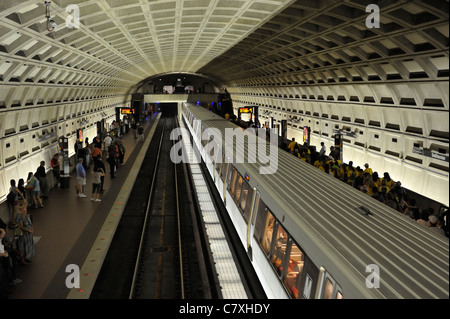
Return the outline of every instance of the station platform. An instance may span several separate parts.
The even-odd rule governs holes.
[[[136,159],[144,143],[135,137],[131,130],[122,136],[123,141],[126,151],[123,165],[117,169],[116,178],[112,179],[109,174],[109,165],[103,157],[106,170],[104,185],[105,190],[100,197],[102,202],[94,202],[90,200],[92,191],[92,164],[87,171],[87,182],[85,188],[86,198],[79,198],[75,192],[76,173],[72,173],[70,180],[70,187],[66,189],[55,188],[50,191],[48,197],[44,202],[44,208],[36,209],[30,208],[28,213],[32,215],[33,221],[35,245],[35,254],[29,265],[20,265],[16,276],[23,281],[12,288],[9,299],[65,299],[71,290],[66,285],[66,279],[70,273],[65,271],[68,265],[76,265],[82,267],[113,204],[116,200],[130,171],[135,165],[140,167],[141,163]],[[152,118],[148,117],[143,123],[145,139],[147,138],[155,118],[155,113]]]

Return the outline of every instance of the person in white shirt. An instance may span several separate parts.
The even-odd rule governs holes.
[[[321,148],[319,152],[319,157],[320,157],[324,156],[326,151],[326,146],[325,148],[324,142],[321,142]]]
[[[108,152],[108,148],[111,144],[112,140],[112,138],[111,138],[109,133],[107,133],[107,135],[104,140],[103,147],[103,152],[105,152],[104,156],[102,157],[106,158],[106,153]]]

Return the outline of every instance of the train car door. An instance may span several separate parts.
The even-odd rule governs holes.
[[[300,281],[298,289],[299,293],[298,298],[307,299],[311,299],[315,297],[316,293],[317,284],[319,280],[320,271],[308,256],[309,255],[305,254],[304,259],[304,265],[302,277]]]

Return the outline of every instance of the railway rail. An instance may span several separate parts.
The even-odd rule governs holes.
[[[170,150],[173,143],[170,139],[170,133],[177,124],[176,118],[165,117],[158,126],[145,160],[126,206],[125,210],[91,295],[91,299],[105,298],[114,299],[163,299],[208,298],[217,294],[209,290],[215,286],[209,284],[208,279],[215,275],[212,267],[203,264],[208,252],[202,252],[200,241],[204,240],[197,231],[196,217],[192,217],[192,199],[187,196],[189,194],[184,165],[175,165],[170,159]]]

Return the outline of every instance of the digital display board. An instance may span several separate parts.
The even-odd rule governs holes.
[[[239,112],[242,113],[253,113],[253,108],[245,107],[241,107],[243,108],[239,108]]]
[[[122,108],[121,110],[121,114],[134,114],[134,109],[130,108]]]

